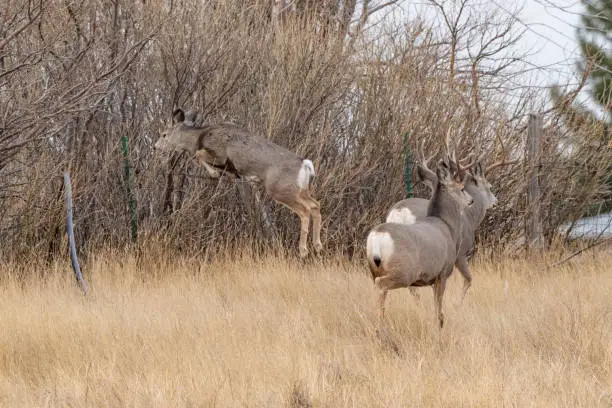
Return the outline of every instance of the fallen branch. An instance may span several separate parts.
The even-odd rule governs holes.
[[[611,238],[607,238],[601,241],[595,242],[588,246],[573,253],[565,258],[550,265],[549,264],[549,268],[558,266],[570,260],[576,256],[587,250],[612,240],[612,236]]]

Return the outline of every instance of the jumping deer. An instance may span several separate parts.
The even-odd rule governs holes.
[[[455,265],[459,270],[465,280],[461,299],[461,303],[471,285],[472,277],[468,266],[468,262],[475,252],[475,238],[476,230],[484,219],[487,210],[497,204],[497,198],[491,191],[491,185],[487,180],[485,174],[500,166],[515,163],[503,161],[491,165],[484,170],[479,159],[466,166],[462,166],[455,159],[450,162],[456,164],[461,177],[465,176],[465,189],[473,198],[474,204],[464,210],[461,214],[461,240]],[[411,224],[427,216],[427,211],[430,200],[419,198],[411,198],[400,201],[392,206],[385,221],[406,224]],[[420,178],[433,189],[437,181],[436,175],[427,167],[429,159],[425,158],[421,148],[421,163],[417,167],[417,173]],[[410,288],[411,293],[418,297],[414,288]]]
[[[186,151],[200,163],[212,178],[219,178],[224,171],[238,178],[243,178],[250,182],[262,183],[267,193],[277,202],[286,206],[300,217],[301,223],[299,246],[299,255],[304,258],[308,254],[307,241],[311,216],[313,221],[313,245],[317,254],[322,248],[320,237],[321,222],[320,205],[310,192],[311,181],[315,174],[314,166],[311,160],[301,158],[291,151],[232,123],[223,123],[197,127],[185,121],[185,113],[179,108],[173,112],[172,123],[155,145],[155,149],[167,153],[174,151]]]
[[[397,223],[383,223],[372,229],[368,235],[366,248],[369,267],[377,292],[378,313],[381,326],[384,320],[385,302],[388,290],[405,287],[433,286],[436,311],[441,329],[444,323],[444,315],[442,311],[442,303],[447,279],[451,275],[457,255],[458,244],[460,239],[460,215],[464,208],[472,205],[473,199],[464,189],[464,185],[457,168],[445,161],[441,161],[437,168],[436,174],[437,182],[434,188],[433,196],[428,205],[427,216],[409,225]]]

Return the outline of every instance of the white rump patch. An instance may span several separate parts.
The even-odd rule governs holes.
[[[392,209],[387,217],[386,222],[391,223],[396,223],[408,225],[414,224],[416,221],[416,217],[408,207],[397,209]]]
[[[308,188],[310,181],[311,177],[315,176],[314,166],[311,160],[306,159],[302,161],[302,163],[297,178],[296,182],[297,186],[301,189]]]
[[[382,264],[389,260],[393,253],[394,249],[394,243],[392,237],[388,232],[373,231],[368,234],[367,241],[367,257],[369,261],[373,261],[374,257],[380,259]]]

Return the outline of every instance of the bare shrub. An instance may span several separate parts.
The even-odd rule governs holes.
[[[510,47],[520,34],[511,19],[501,18],[476,0],[464,1],[467,12],[458,13],[456,2],[440,2],[439,15],[457,16],[456,24],[433,26],[415,15],[401,24],[368,24],[374,14],[391,10],[397,2],[297,2],[294,8],[287,2],[254,1],[80,2],[18,0],[10,2],[0,33],[0,234],[5,245],[3,251],[19,257],[37,253],[55,257],[60,249],[63,226],[61,171],[69,168],[73,177],[77,239],[84,251],[105,247],[124,247],[130,244],[130,212],[121,139],[127,137],[137,215],[139,246],[155,243],[189,253],[213,254],[245,246],[257,251],[297,247],[296,217],[270,201],[262,189],[225,178],[211,180],[185,155],[170,164],[153,155],[152,146],[175,106],[198,111],[197,123],[235,121],[316,163],[315,193],[320,198],[323,221],[322,238],[327,251],[351,256],[362,253],[366,232],[384,217],[389,207],[404,196],[404,133],[413,149],[425,138],[427,152],[440,151],[446,142],[456,145],[458,156],[483,155],[492,162],[504,158],[520,160],[517,165],[501,167],[489,176],[500,202],[480,229],[482,244],[515,245],[523,235],[527,165],[523,164],[526,114],[543,110],[542,98],[535,89],[507,86],[518,81],[523,66]],[[546,114],[547,131],[541,170],[546,235],[552,239],[559,224],[579,217],[586,207],[610,193],[600,176],[610,163],[610,152],[590,141],[588,128],[579,132],[557,120],[557,110]],[[417,185],[418,195],[428,193]]]

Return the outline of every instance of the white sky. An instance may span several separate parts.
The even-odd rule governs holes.
[[[576,36],[576,29],[580,24],[580,14],[584,11],[579,1],[575,0],[525,0],[523,9],[520,15],[521,20],[527,24],[529,28],[520,46],[526,49],[534,49],[535,54],[529,58],[534,63],[541,66],[555,64],[547,70],[549,77],[542,75],[542,80],[547,86],[555,83],[578,82],[580,78],[576,75],[576,63],[581,56]]]
[[[546,86],[557,84],[575,86],[580,82],[580,75],[577,71],[576,65],[581,59],[581,54],[577,38],[577,27],[581,27],[580,15],[586,11],[579,0],[523,0],[523,9],[520,15],[521,19],[529,28],[519,46],[529,50],[531,46],[535,52],[529,59],[535,64],[543,66],[553,65],[537,74],[537,83]],[[587,84],[576,100],[584,103],[592,110],[602,116],[603,110],[593,102],[589,95],[589,88]],[[504,0],[497,1],[503,8]]]
[[[516,44],[518,51],[531,52],[527,60],[535,66],[546,67],[536,71],[528,79],[530,85],[536,85],[544,88],[553,85],[578,85],[581,76],[577,73],[576,64],[580,60],[581,56],[576,36],[576,27],[580,26],[580,14],[585,11],[579,0],[490,0],[490,6],[499,10],[500,15],[510,15],[522,6],[522,10],[518,16],[521,22],[517,22],[516,29],[527,29],[521,41]],[[401,7],[404,12],[422,14],[424,10],[430,11],[434,9],[424,0],[406,0]],[[594,104],[590,101],[587,87],[578,98],[579,101],[586,102],[593,110]]]

